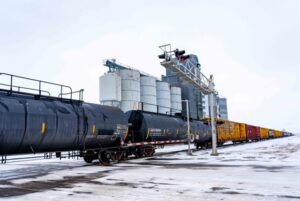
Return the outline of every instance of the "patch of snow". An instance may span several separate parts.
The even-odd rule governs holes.
[[[148,158],[131,160],[111,166],[87,165],[82,160],[62,160],[56,159],[37,161],[29,161],[0,165],[0,196],[5,194],[4,188],[8,192],[6,200],[23,200],[27,201],[54,200],[76,201],[83,200],[175,200],[268,200],[281,200],[300,199],[300,136],[289,137],[246,144],[229,146],[218,148],[219,156],[210,156],[211,150],[205,150],[195,151],[192,156],[188,156],[186,151],[175,153],[174,152],[187,149],[187,145],[166,146],[164,150],[157,150],[158,155]],[[14,197],[14,188],[19,188],[22,193]],[[9,194],[10,189],[13,193]]]

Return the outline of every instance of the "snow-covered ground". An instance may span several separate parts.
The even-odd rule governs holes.
[[[187,145],[180,145],[169,147],[158,151],[159,154],[151,158],[131,160],[111,166],[104,167],[97,164],[89,165],[80,160],[56,159],[15,162],[0,165],[0,199],[7,200],[43,201],[50,200],[80,201],[85,200],[190,200],[295,200],[300,199],[300,136],[291,137],[271,140],[254,143],[219,148],[219,156],[210,156],[210,150],[195,151],[192,156],[187,156],[186,152],[172,153],[174,151],[187,149]]]

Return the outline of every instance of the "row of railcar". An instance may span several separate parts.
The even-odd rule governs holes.
[[[77,150],[88,164],[97,158],[102,164],[125,159],[132,154],[137,157],[146,156],[152,156],[157,145],[163,145],[181,143],[187,143],[187,132],[189,125],[191,134],[195,137],[195,143],[196,147],[200,147],[209,146],[211,139],[211,126],[205,121],[192,120],[188,123],[187,119],[180,115],[176,116],[166,115],[141,111],[129,111],[125,113],[120,109],[115,107],[86,103],[81,100],[76,100],[72,99],[72,89],[71,92],[71,97],[67,99],[60,97],[59,98],[48,95],[42,95],[41,87],[37,90],[39,94],[18,91],[14,91],[15,86],[11,84],[9,89],[0,89],[0,156],[30,153],[55,152],[59,155],[63,151]],[[274,138],[291,135],[290,133],[269,129],[231,121],[223,121],[217,127],[218,142],[220,146],[227,141],[238,142],[256,141],[264,139]],[[39,82],[39,86],[48,82],[33,80]],[[17,76],[10,75],[12,80]],[[61,89],[64,85],[58,85]],[[33,79],[18,77],[29,80]]]
[[[291,135],[291,133],[287,132],[285,132],[273,129],[265,128],[248,124],[231,121],[226,120],[221,124],[217,125],[217,138],[218,142],[220,145],[226,142],[231,141],[234,143],[241,142],[256,141],[273,138],[277,138]]]

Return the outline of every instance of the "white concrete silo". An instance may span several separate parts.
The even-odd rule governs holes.
[[[120,107],[121,99],[121,77],[115,72],[109,72],[99,77],[99,99],[101,104],[110,106],[119,107]]]
[[[181,88],[179,87],[172,86],[171,89],[171,93],[170,91],[171,97],[171,114],[174,115],[176,114],[174,113],[181,113],[182,111],[182,101],[181,92]]]
[[[160,81],[158,81],[156,82],[157,102],[158,108],[158,112],[164,114],[170,114],[171,103],[170,98],[170,88],[169,83]]]
[[[156,84],[156,80],[154,77],[146,76],[141,76],[140,80],[141,94],[141,109],[145,111],[153,112],[157,112],[157,101]]]
[[[129,111],[130,110],[137,110],[141,108],[139,108],[140,98],[140,74],[138,71],[129,69],[122,69],[121,71],[120,69],[121,83],[121,88],[122,88],[121,92],[122,96],[121,105],[121,109],[125,112]]]

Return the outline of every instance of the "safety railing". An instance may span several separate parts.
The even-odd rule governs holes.
[[[52,99],[54,98],[56,99],[60,99],[61,101],[66,100],[68,100],[73,101],[71,100],[82,101],[83,99],[83,89],[82,89],[78,91],[73,91],[71,87],[66,85],[59,84],[51,82],[34,79],[16,75],[5,73],[0,73],[0,80],[7,80],[5,81],[9,83],[0,83],[0,86],[8,87],[6,89],[2,88],[0,88],[0,90],[5,91],[10,95],[14,93],[19,93],[29,95],[33,95],[36,97],[40,97],[46,98],[48,97]],[[50,92],[47,90],[42,89],[47,85],[48,86],[55,87],[57,92],[58,90],[59,92],[60,93],[56,96],[52,96]],[[28,82],[28,81],[33,85],[38,85],[34,88],[16,85],[15,82]],[[73,95],[78,93],[79,94],[78,99],[74,99]]]

